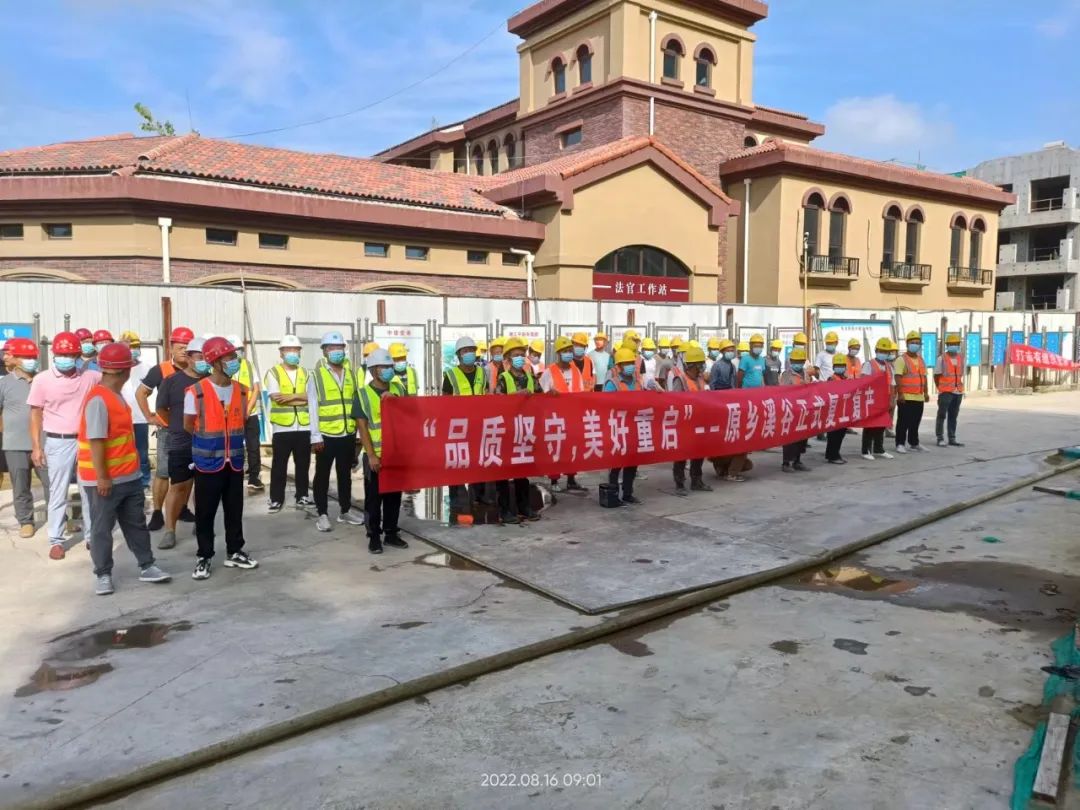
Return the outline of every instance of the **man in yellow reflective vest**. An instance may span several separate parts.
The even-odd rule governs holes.
[[[365,491],[365,508],[370,554],[382,554],[384,545],[404,549],[409,546],[399,533],[398,526],[402,497],[402,492],[384,493],[379,490],[379,474],[381,467],[382,429],[381,405],[383,397],[395,395],[391,389],[391,384],[395,377],[394,361],[389,352],[380,349],[373,352],[368,359],[368,370],[371,380],[360,389],[361,412],[359,418],[359,434],[363,449],[363,468]]]
[[[924,405],[928,400],[928,386],[926,365],[921,355],[921,334],[917,329],[908,333],[906,340],[907,351],[894,361],[894,371],[898,403],[898,410],[896,430],[896,448],[898,453],[906,453],[910,450],[918,452],[924,451],[919,439],[918,430],[923,415]]]
[[[261,480],[261,455],[259,411],[261,403],[261,389],[260,384],[253,371],[252,363],[245,357],[244,345],[239,335],[230,335],[225,338],[237,349],[237,355],[240,361],[240,369],[232,378],[247,389],[249,413],[245,425],[245,444],[247,455],[247,470],[248,478],[247,489],[248,493],[263,492],[265,488]]]
[[[389,354],[392,360],[392,366],[394,374],[389,384],[389,388],[394,395],[401,396],[415,396],[419,393],[417,375],[415,367],[408,362],[408,349],[403,343],[393,343],[389,348]],[[369,355],[368,364],[369,371],[371,364]]]
[[[445,371],[441,388],[441,394],[451,396],[480,396],[488,393],[488,376],[484,367],[479,364],[479,346],[471,337],[461,337],[456,341],[455,350],[457,365]],[[449,497],[452,510],[459,525],[472,525],[472,503],[488,503],[484,493],[486,484],[473,484],[467,487],[463,485],[449,486]]]
[[[313,451],[317,454],[313,484],[313,493],[317,515],[316,530],[329,533],[331,525],[328,515],[329,484],[331,467],[336,471],[339,512],[338,522],[353,525],[364,525],[362,513],[352,509],[351,486],[351,471],[356,455],[356,430],[360,407],[355,376],[346,356],[346,341],[341,332],[333,331],[325,334],[321,341],[323,355],[309,377],[307,385],[308,407],[311,420],[311,439]]]
[[[307,392],[308,374],[300,365],[302,346],[301,341],[294,335],[285,335],[279,343],[280,362],[266,372],[265,387],[270,399],[269,421],[272,433],[272,457],[268,509],[271,514],[281,511],[284,501],[290,456],[294,463],[296,506],[304,509],[315,505],[309,494],[311,444],[311,422]]]
[[[936,419],[936,428],[937,446],[942,447],[946,446],[945,431],[947,419],[948,440],[947,446],[960,447],[964,445],[956,440],[958,414],[964,393],[965,359],[961,353],[961,339],[959,334],[948,334],[945,340],[946,351],[937,359],[934,371],[934,377],[938,395],[938,409]]]
[[[526,357],[527,345],[526,341],[519,337],[511,337],[505,343],[505,356],[507,360],[507,370],[499,375],[496,387],[496,394],[514,395],[535,393],[540,390],[535,378],[529,370]],[[510,480],[499,481],[496,486],[500,511],[500,522],[504,524],[519,524],[522,519],[531,521],[540,520],[540,515],[531,506],[529,498],[531,493],[528,478],[517,478],[513,480],[514,490],[514,509],[510,503]]]

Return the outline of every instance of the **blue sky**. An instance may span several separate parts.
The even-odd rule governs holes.
[[[356,109],[420,80],[452,60],[453,64],[414,88],[358,114],[316,125],[245,137],[250,142],[365,156],[438,124],[446,124],[513,98],[517,92],[516,38],[505,32],[505,20],[527,0],[386,0],[249,2],[245,0],[38,0],[0,18],[0,149],[137,130],[133,102],[141,101],[185,132],[190,123],[205,136],[228,136],[279,128]],[[1080,146],[1080,78],[1073,66],[1080,39],[1080,0],[907,0],[903,4],[863,0],[775,0],[769,18],[757,27],[755,101],[806,113],[830,128],[817,145],[868,157],[921,163],[950,172],[990,157],[1030,150],[1057,138]]]

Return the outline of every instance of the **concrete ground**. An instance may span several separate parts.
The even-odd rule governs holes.
[[[116,807],[548,807],[1006,807],[1013,762],[1026,745],[1037,717],[1049,641],[1066,631],[1076,611],[1075,502],[1024,491],[891,541],[812,578],[757,589],[591,646],[549,656],[234,759],[116,801]],[[117,551],[117,595],[93,598],[88,560],[79,547],[61,563],[45,560],[44,540],[7,537],[0,550],[10,586],[0,591],[0,646],[6,665],[0,672],[0,806],[42,797],[408,679],[615,616],[588,617],[416,541],[411,549],[370,558],[355,528],[320,536],[301,512],[267,517],[251,498],[247,540],[263,566],[253,573],[219,569],[206,584],[189,580],[193,540],[160,556],[178,580],[160,587],[137,584],[134,564],[122,545]],[[930,494],[946,486],[940,472],[911,479],[910,495],[878,463],[880,479],[857,467],[821,468],[801,479],[759,469],[759,483],[720,490],[697,501],[703,519],[787,519],[829,492],[834,522],[860,521],[874,531],[878,504]],[[1018,436],[1017,477],[1043,466],[1038,454],[1079,441],[1077,394],[975,400],[965,404],[965,448],[953,474],[960,499],[980,458],[1008,456]],[[527,787],[485,787],[485,774],[529,774]],[[796,520],[788,528],[792,546],[812,541],[822,529],[815,520],[806,533]],[[665,471],[655,468],[642,490],[667,484]],[[1080,478],[1068,473],[1050,484],[1080,488]],[[915,457],[890,462],[896,475]]]

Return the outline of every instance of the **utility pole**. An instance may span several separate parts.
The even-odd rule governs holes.
[[[802,249],[802,280],[803,284],[802,295],[802,306],[803,330],[809,339],[810,329],[807,306],[807,295],[809,268],[809,241],[810,235],[808,231],[803,232]],[[808,341],[808,351],[810,346]]]

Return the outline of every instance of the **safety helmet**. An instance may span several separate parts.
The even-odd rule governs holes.
[[[641,346],[643,349],[656,350],[657,346],[655,342],[652,338],[646,337],[642,342]]]
[[[793,362],[806,361],[806,351],[802,348],[793,348],[789,354],[789,359]]]
[[[759,333],[755,333],[750,336],[749,343],[752,344],[764,344],[765,340],[763,336]]]
[[[833,358],[833,368],[847,368],[847,359],[845,355],[837,354]]]
[[[701,344],[696,340],[690,340],[683,343],[684,351],[689,348],[702,348]]]
[[[826,344],[833,343],[837,343],[839,340],[837,333],[833,331],[831,331],[825,334],[824,341]]]
[[[482,340],[477,342],[476,347],[477,351],[483,353],[488,351],[488,345],[486,341]]]
[[[572,349],[573,343],[571,339],[563,336],[560,336],[555,339],[554,346],[554,350],[557,352],[561,352],[565,350]]]
[[[890,338],[886,337],[882,337],[875,343],[875,351],[880,352],[887,352],[892,350],[892,342]]]
[[[529,350],[537,354],[543,354],[545,348],[543,340],[537,339],[533,339],[529,344]]]
[[[17,358],[34,359],[39,358],[39,350],[37,345],[32,339],[26,338],[12,338],[7,341],[4,347],[5,352]]]
[[[616,365],[634,362],[636,362],[637,357],[633,350],[628,348],[620,348],[615,352],[614,361]]]
[[[456,341],[455,348],[455,353],[459,352],[466,349],[471,349],[475,351],[478,348],[476,342],[471,338],[467,336],[463,336]]]
[[[170,340],[172,343],[187,344],[194,338],[194,334],[192,330],[186,327],[180,326],[173,329],[170,336]]]
[[[658,346],[662,349],[667,348],[671,348],[672,344],[672,340],[668,337],[664,337],[660,339]]]
[[[52,354],[57,355],[76,355],[81,353],[81,342],[79,338],[75,333],[65,331],[57,334],[53,339],[51,346]]]
[[[745,341],[741,341],[738,343],[737,350],[740,352],[749,352],[750,348],[749,342]]]
[[[202,351],[206,362],[211,363],[236,352],[236,347],[229,339],[218,336],[209,339],[205,341]]]
[[[89,329],[85,328],[78,328],[74,333],[77,338],[80,342],[86,340],[93,340],[93,333]]]
[[[627,340],[640,341],[641,339],[637,331],[633,329],[629,329],[624,332],[623,339],[624,344]]]
[[[848,343],[848,349],[855,348],[861,348],[861,342],[856,338],[851,338]]]
[[[188,354],[193,353],[202,353],[204,348],[205,339],[198,337],[193,337],[187,344],[186,351]]]
[[[906,341],[921,341],[921,333],[917,330],[913,330],[908,333],[906,337]]]
[[[774,339],[770,344],[770,349],[781,350],[785,347],[784,346],[783,340],[779,339]]]
[[[960,334],[953,333],[947,335],[945,339],[945,345],[959,345],[961,342]]]
[[[599,332],[594,336],[593,340],[608,340],[608,336],[603,332]]]
[[[735,348],[735,343],[730,339],[724,338],[726,339],[720,339],[718,348],[722,351],[729,349]]]
[[[720,338],[715,336],[709,338],[707,342],[707,349],[715,349],[720,350],[722,342]]]
[[[678,350],[685,342],[679,335],[671,339],[670,344],[673,349]]]
[[[130,347],[124,343],[113,343],[103,346],[99,354],[97,363],[102,370],[122,370],[134,367],[137,363],[132,354]]]
[[[291,334],[283,336],[279,343],[279,349],[292,348],[302,348],[302,344],[298,337]]]
[[[347,342],[341,332],[335,331],[331,331],[324,334],[319,345],[323,347],[330,345],[340,345],[344,346]]]
[[[141,339],[138,333],[131,330],[127,330],[121,333],[119,340],[134,348],[141,347]]]
[[[377,349],[381,348],[378,343],[372,341],[365,343],[362,349],[362,357],[366,359],[371,353]]]
[[[370,369],[376,367],[384,367],[393,365],[393,360],[389,351],[381,348],[377,348],[367,357],[367,368]]]
[[[587,346],[589,339],[588,335],[584,332],[578,332],[573,334],[570,339],[573,344]]]
[[[489,348],[493,350],[496,348],[504,348],[508,340],[505,336],[498,336],[490,341]]]
[[[808,344],[808,338],[806,334],[802,332],[799,332],[794,335],[793,340],[793,345],[802,345],[804,346]]]
[[[243,345],[243,341],[241,336],[234,334],[226,336],[226,340],[239,350]]]
[[[113,336],[109,330],[105,329],[99,329],[93,333],[92,339],[95,344],[105,342],[111,343],[114,342]]]
[[[514,336],[506,340],[503,347],[506,354],[512,351],[521,349],[523,350],[528,348],[528,344],[522,337]]]
[[[406,358],[408,354],[408,350],[404,343],[397,342],[392,344],[388,347],[388,351],[392,359],[402,358]]]
[[[689,364],[692,363],[704,363],[706,359],[705,351],[699,347],[690,347],[684,354],[684,362]]]

